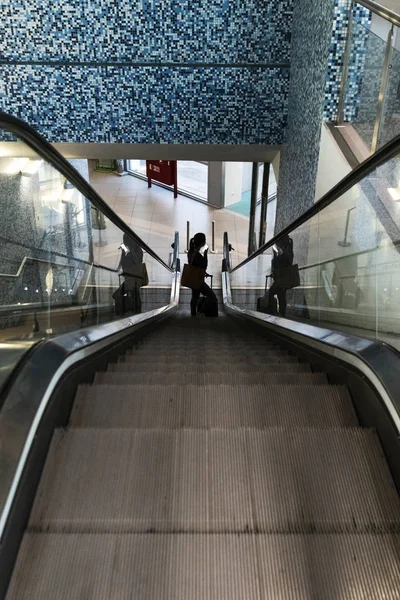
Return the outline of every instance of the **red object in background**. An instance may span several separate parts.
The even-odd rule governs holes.
[[[178,196],[177,189],[177,161],[156,161],[146,160],[146,173],[148,180],[148,186],[150,189],[152,180],[154,180],[169,186],[174,186],[174,198]]]

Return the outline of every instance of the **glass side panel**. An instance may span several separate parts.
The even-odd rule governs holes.
[[[177,161],[178,190],[189,194],[197,198],[204,200],[208,200],[208,165],[197,161]]]
[[[393,48],[390,64],[388,85],[385,96],[384,111],[380,136],[380,144],[382,145],[386,143],[396,136],[400,134],[400,49]],[[394,28],[397,33],[395,39],[400,47],[400,28]]]
[[[51,336],[157,308],[169,303],[171,287],[171,272],[145,252],[135,240],[126,235],[94,206],[60,173],[26,147],[25,156],[14,157],[0,156],[0,196],[2,208],[0,225],[0,344],[21,341],[36,341]],[[167,240],[163,258],[167,263],[171,240]],[[87,170],[86,161],[82,161],[82,171]]]
[[[382,70],[384,62],[386,47],[386,41],[353,19],[351,34],[351,49],[349,67],[349,74],[346,87],[345,109],[345,120],[351,122],[354,128],[365,143],[369,150],[372,142],[377,111],[377,104],[380,90]]]
[[[128,170],[134,172],[132,173],[137,173],[145,177],[146,177],[146,160],[132,159],[131,159],[127,161],[128,163]]]
[[[232,303],[244,308],[282,316],[288,318],[384,341],[400,349],[400,319],[398,313],[400,296],[400,190],[400,155],[377,169],[330,205],[278,243],[231,274]]]
[[[400,299],[400,169],[400,155],[377,169],[375,175],[371,180],[368,192],[371,200],[377,208],[376,252],[374,252],[376,265],[376,303],[377,325],[377,337],[394,344],[394,337],[400,335],[399,303]]]

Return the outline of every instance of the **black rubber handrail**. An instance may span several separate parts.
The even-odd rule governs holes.
[[[309,209],[297,218],[287,227],[262,246],[255,252],[229,271],[231,273],[237,270],[264,252],[275,244],[285,235],[289,234],[302,225],[332,203],[377,168],[400,153],[400,134],[384,146],[378,151],[363,162],[344,178]]]
[[[46,140],[36,131],[25,122],[13,116],[0,111],[0,127],[14,134],[24,142],[45,160],[49,163],[65,176],[89,201],[124,233],[125,233],[135,240],[149,255],[171,272],[173,271],[148,245],[143,242],[137,234],[133,232],[129,226],[107,205],[101,197],[73,166]]]

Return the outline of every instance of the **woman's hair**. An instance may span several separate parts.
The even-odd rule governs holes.
[[[190,241],[190,249],[193,250],[196,248],[200,248],[205,245],[206,241],[206,237],[204,233],[196,233],[192,239]]]
[[[129,234],[124,233],[123,236],[123,242],[125,246],[127,246],[132,252],[132,250],[137,248],[138,244],[133,238],[128,235]]]

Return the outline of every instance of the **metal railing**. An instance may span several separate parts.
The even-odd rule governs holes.
[[[22,260],[18,268],[16,273],[0,273],[0,278],[13,279],[19,278],[26,264],[31,262],[36,263],[44,264],[48,266],[54,267],[67,268],[75,268],[75,265],[65,264],[55,262],[29,256],[25,256]],[[79,262],[87,266],[95,266],[93,267],[104,269],[110,272],[118,273],[118,269],[114,269],[105,266],[79,259],[70,257],[68,260]]]
[[[357,0],[357,3],[361,5],[370,10],[374,13],[380,16],[386,20],[399,27],[400,27],[400,3],[399,6],[399,13],[396,13],[392,10],[386,7],[379,3],[372,0]]]
[[[384,119],[385,103],[388,89],[393,49],[394,26],[400,27],[400,15],[376,2],[369,0],[359,0],[356,4],[360,4],[369,10],[391,23],[391,26],[387,36],[386,43],[385,55],[381,73],[379,95],[377,99],[375,125],[370,149],[371,153],[376,152],[377,148],[381,142],[381,136]],[[343,60],[343,65],[338,104],[338,112],[337,123],[340,125],[344,123],[344,114],[346,95],[347,81],[351,57],[352,37],[352,24],[355,20],[352,18],[354,3],[352,0],[349,9],[349,13],[350,17],[347,31],[345,48]],[[399,14],[400,12],[400,3],[399,5]]]

